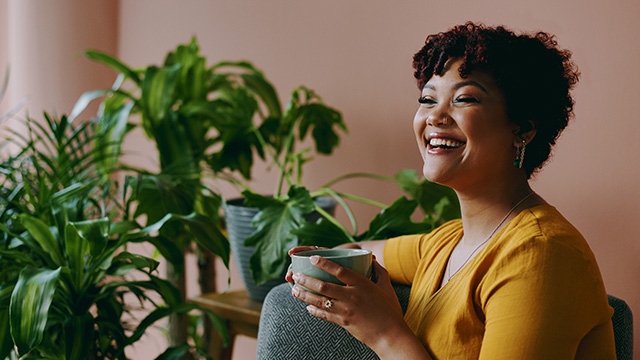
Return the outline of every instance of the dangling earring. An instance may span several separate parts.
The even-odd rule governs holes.
[[[518,168],[522,168],[523,163],[524,159],[526,144],[526,142],[523,138],[522,142],[522,146],[516,148],[516,159],[514,162],[514,166]]]

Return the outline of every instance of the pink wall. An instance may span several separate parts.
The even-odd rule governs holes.
[[[534,181],[532,186],[582,231],[598,259],[608,292],[626,300],[636,314],[640,313],[639,261],[640,249],[635,222],[640,217],[639,160],[640,112],[634,107],[640,88],[640,43],[636,38],[640,30],[640,2],[626,1],[613,6],[594,0],[584,0],[577,6],[555,0],[542,0],[526,3],[503,0],[442,2],[411,0],[393,2],[378,0],[295,2],[285,0],[226,2],[150,0],[120,1],[119,15],[113,6],[67,0],[54,3],[10,0],[8,15],[0,15],[0,36],[7,20],[19,42],[9,46],[19,69],[13,78],[17,95],[32,93],[31,113],[39,113],[41,108],[67,113],[80,92],[98,87],[95,83],[110,83],[110,79],[95,80],[95,69],[74,58],[76,51],[90,47],[112,50],[133,67],[162,62],[165,52],[197,35],[202,49],[212,63],[221,60],[247,59],[259,66],[276,85],[282,98],[287,98],[290,90],[302,83],[316,90],[329,103],[341,110],[350,129],[335,157],[312,162],[305,175],[310,188],[349,171],[365,171],[391,175],[400,169],[421,167],[410,126],[418,94],[412,78],[410,59],[429,33],[437,32],[470,19],[530,31],[541,29],[556,34],[561,45],[571,49],[583,75],[576,91],[576,119],[560,139],[553,160]],[[346,185],[342,189],[389,202],[400,194],[391,186],[377,183],[355,183]],[[133,162],[147,163],[154,146],[129,143]],[[242,338],[235,359],[252,358],[256,341]],[[255,187],[269,193],[274,181],[261,176]],[[363,223],[373,214],[373,209],[359,208],[359,218]],[[234,271],[232,289],[242,285]],[[636,330],[636,349],[640,344],[640,330]],[[35,44],[27,50],[18,46],[26,43]],[[108,14],[106,24],[101,12]]]
[[[141,65],[160,60],[162,55],[176,44],[197,35],[203,51],[212,62],[225,59],[249,59],[266,72],[284,98],[295,85],[304,84],[318,91],[326,101],[342,110],[350,130],[336,156],[316,161],[306,172],[306,180],[311,187],[348,171],[367,171],[390,175],[403,168],[420,169],[420,160],[415,148],[410,125],[416,106],[417,91],[414,86],[410,65],[411,56],[421,45],[426,35],[468,20],[499,24],[526,31],[545,30],[556,34],[561,45],[571,49],[582,73],[582,79],[576,91],[576,119],[560,139],[553,160],[533,182],[533,187],[580,229],[588,240],[599,262],[608,292],[626,300],[636,314],[640,312],[640,289],[638,285],[640,245],[636,222],[640,215],[640,191],[636,188],[640,176],[639,155],[640,113],[634,106],[639,89],[640,71],[636,60],[640,57],[640,43],[635,39],[640,30],[640,2],[623,2],[613,7],[596,0],[582,1],[578,7],[566,2],[547,0],[525,3],[502,0],[442,2],[416,0],[397,2],[364,0],[309,2],[294,2],[283,0],[231,2],[165,1],[159,7],[155,1],[122,2],[119,54],[132,64]],[[393,188],[357,183],[344,189],[388,201],[398,195]],[[270,191],[272,182],[260,180],[259,188]],[[362,209],[360,219],[364,222],[372,210]],[[150,7],[154,7],[153,16],[144,16]],[[636,344],[640,344],[640,331],[636,331]]]

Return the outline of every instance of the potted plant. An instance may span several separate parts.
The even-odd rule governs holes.
[[[26,135],[12,130],[13,138],[6,142],[18,145],[19,154],[12,156],[5,152],[0,165],[0,317],[0,360],[15,352],[21,359],[52,358],[85,359],[126,359],[126,348],[138,341],[148,328],[159,319],[174,313],[185,313],[199,307],[183,302],[176,287],[156,275],[157,260],[129,251],[129,246],[134,243],[153,240],[152,234],[174,222],[193,222],[198,217],[169,214],[155,224],[143,228],[130,218],[131,191],[111,178],[115,169],[111,157],[115,149],[108,140],[111,128],[100,128],[95,122],[86,122],[75,128],[65,116],[55,119],[45,114],[45,125],[27,118]],[[154,308],[139,322],[127,315],[131,309],[131,299],[147,302]],[[186,342],[167,349],[160,358],[200,351]],[[222,321],[211,312],[207,312],[221,333],[226,337],[226,329]],[[128,276],[133,272],[140,274],[134,279]]]
[[[169,213],[183,215],[198,214],[199,222],[189,224],[176,222],[162,228],[152,242],[168,262],[168,277],[180,291],[182,298],[186,300],[186,281],[184,266],[186,253],[193,251],[197,253],[202,269],[213,272],[213,255],[218,255],[228,267],[229,244],[225,236],[220,230],[220,218],[219,211],[222,200],[220,196],[206,187],[202,180],[207,151],[213,145],[209,133],[215,122],[226,121],[228,105],[220,99],[212,98],[217,85],[211,69],[206,63],[206,58],[200,55],[196,39],[187,44],[180,45],[168,53],[161,65],[150,65],[142,69],[133,69],[115,57],[95,50],[89,50],[84,53],[89,59],[105,64],[118,72],[119,76],[112,88],[87,92],[79,99],[70,116],[75,117],[83,111],[88,103],[97,98],[103,98],[97,118],[100,124],[113,123],[118,132],[111,141],[120,143],[130,128],[140,127],[155,144],[158,154],[159,171],[128,167],[139,175],[135,178],[133,199],[137,206],[134,218],[145,214],[148,225],[157,222]],[[171,320],[171,339],[174,344],[183,343],[187,336],[187,318],[183,316]],[[201,293],[216,291],[214,273],[199,277]],[[211,324],[206,324],[206,338],[210,337]]]
[[[214,66],[221,71],[219,96],[230,103],[241,115],[226,127],[218,127],[222,149],[210,157],[210,164],[217,178],[231,181],[244,189],[242,199],[233,199],[225,203],[225,215],[234,257],[240,264],[242,276],[249,294],[254,300],[261,301],[272,286],[282,282],[288,259],[287,250],[301,244],[332,246],[351,241],[372,239],[431,230],[434,226],[459,215],[455,193],[449,189],[426,181],[419,181],[415,172],[403,171],[394,178],[365,174],[347,174],[314,191],[309,190],[302,185],[303,166],[313,159],[311,153],[330,155],[339,144],[341,131],[346,133],[346,126],[339,111],[325,104],[314,91],[302,86],[293,90],[287,106],[283,112],[275,87],[265,78],[263,73],[247,62],[224,62]],[[372,200],[334,191],[330,188],[336,183],[356,176],[395,181],[414,199],[401,198],[389,207]],[[352,199],[381,207],[384,211],[372,221],[370,229],[361,234],[351,234],[332,217],[336,202],[343,206],[352,221],[352,228],[357,233],[357,224],[345,199]],[[270,162],[278,171],[275,192],[267,196],[257,194],[243,180],[250,180],[252,160],[258,157]],[[419,204],[426,215],[418,224],[411,221],[411,216]],[[245,162],[233,162],[236,158],[228,155],[240,153]],[[312,145],[301,148],[309,136]],[[235,169],[242,179],[228,174]]]

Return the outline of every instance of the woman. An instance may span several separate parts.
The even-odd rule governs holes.
[[[320,257],[312,258],[316,266],[337,277],[348,286],[333,285],[299,274],[288,274],[286,278],[323,295],[317,295],[295,286],[293,296],[307,303],[309,313],[340,325],[385,359],[616,359],[610,309],[596,261],[584,238],[561,214],[531,189],[528,180],[547,160],[552,146],[573,113],[573,100],[569,92],[577,82],[578,74],[568,51],[559,49],[553,37],[545,33],[518,35],[502,27],[494,28],[468,23],[426,38],[425,46],[414,56],[413,65],[421,95],[413,126],[427,179],[453,188],[459,196],[462,218],[445,224],[429,234],[356,244],[373,251],[378,261],[374,263],[375,283]],[[404,318],[389,281],[413,285],[408,308]]]

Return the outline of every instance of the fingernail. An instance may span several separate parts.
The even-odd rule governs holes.
[[[293,296],[297,298],[299,294],[299,290],[295,285],[292,290],[292,292]]]
[[[315,264],[314,265],[318,263],[320,257],[316,255],[312,256],[311,255],[310,260],[311,264]]]

